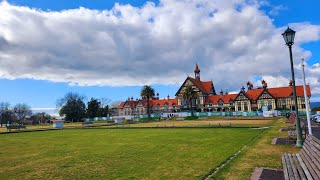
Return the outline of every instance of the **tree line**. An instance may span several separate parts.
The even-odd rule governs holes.
[[[24,124],[27,118],[30,118],[32,115],[31,107],[24,103],[19,103],[12,107],[11,107],[10,103],[6,102],[0,102],[0,124],[1,128],[4,124],[13,124],[15,123],[20,124]]]
[[[64,117],[65,121],[74,122],[84,121],[82,120],[85,118],[104,117],[108,117],[109,113],[109,105],[108,105],[111,101],[106,98],[97,99],[95,98],[91,98],[85,105],[85,101],[86,97],[78,94],[79,93],[68,92],[63,98],[59,99],[58,100],[56,104],[59,109],[59,115]]]

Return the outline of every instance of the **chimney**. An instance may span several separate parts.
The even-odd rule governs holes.
[[[290,79],[289,86],[292,86],[293,85],[293,81],[291,80]]]
[[[268,88],[267,87],[267,83],[264,83],[263,86],[264,89]]]
[[[247,89],[250,90],[252,89],[252,85],[250,81],[248,81],[247,84]]]
[[[168,101],[170,98],[169,94],[167,97]]]
[[[228,91],[226,91],[225,94],[228,95]]]
[[[244,92],[245,90],[244,86],[242,85],[241,91]]]

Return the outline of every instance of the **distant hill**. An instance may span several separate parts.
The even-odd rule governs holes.
[[[310,107],[312,108],[316,107],[320,107],[320,102],[310,102]]]

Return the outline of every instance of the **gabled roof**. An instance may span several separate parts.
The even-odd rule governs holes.
[[[172,107],[173,103],[176,107],[178,103],[178,99],[174,98],[175,99],[162,99],[156,100],[158,99],[152,99],[154,100],[150,101],[150,107],[151,105],[153,106],[157,106],[159,103],[160,107],[162,107],[164,106],[164,104],[168,104],[168,107]]]
[[[245,91],[240,91],[235,98],[235,99],[241,94],[243,94],[246,98],[250,99],[246,93]]]
[[[293,86],[289,86],[285,87],[271,88],[269,88],[267,90],[273,97],[278,98],[285,98],[290,96],[293,95]],[[303,97],[304,95],[304,93],[303,86],[296,86],[296,89],[297,97]],[[307,96],[311,97],[311,92],[310,87],[308,84],[306,87],[307,92]]]
[[[273,98],[286,98],[291,96],[292,94],[293,96],[293,86],[289,86],[285,87],[281,87],[262,89],[252,89],[247,91],[242,93],[249,99],[252,100],[257,100],[264,91],[265,91],[270,94]],[[303,97],[304,95],[304,93],[303,86],[296,86],[297,97]],[[308,84],[306,87],[307,92],[307,96],[311,96],[310,86]],[[241,93],[240,91],[239,95]]]
[[[119,108],[123,108],[123,107],[125,104],[125,102],[121,102],[119,106],[117,107]]]
[[[206,98],[206,102],[204,103],[208,104],[210,101],[214,104],[218,104],[219,100],[221,100],[225,103],[229,103],[231,101],[229,100],[234,100],[237,96],[239,94],[225,94],[223,95],[213,95],[209,96]]]
[[[211,92],[211,88],[213,84],[212,81],[206,81],[204,82],[197,79],[191,78],[192,77],[187,77],[186,79],[175,95],[177,96],[179,93],[181,89],[186,82],[188,80],[189,80],[202,92],[206,94],[210,94]]]
[[[260,95],[261,95],[264,90],[265,89],[250,89],[252,90],[248,90],[248,91],[244,93],[247,95],[248,99],[253,100],[257,100]]]
[[[122,103],[118,106],[121,108],[122,108],[127,104],[132,108],[133,108],[137,105],[138,101],[128,101],[128,100],[124,102],[120,102]]]

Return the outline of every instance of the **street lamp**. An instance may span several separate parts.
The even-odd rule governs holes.
[[[294,31],[288,27],[287,29],[282,35],[284,39],[286,44],[289,48],[290,59],[291,71],[293,86],[293,93],[295,104],[295,114],[296,114],[295,118],[297,135],[296,147],[297,147],[301,148],[303,143],[302,137],[302,133],[300,125],[300,122],[298,114],[298,109],[296,92],[295,79],[293,66],[292,49],[292,45],[294,44],[295,32],[296,31]]]

